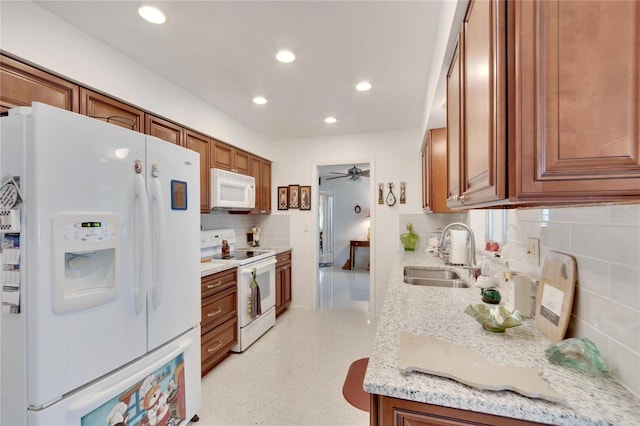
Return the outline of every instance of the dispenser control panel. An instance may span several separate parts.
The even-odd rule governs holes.
[[[98,220],[92,221],[85,221],[70,223],[63,225],[62,232],[63,239],[78,242],[95,242],[106,241],[115,238],[117,234],[117,230],[115,224],[106,221]]]

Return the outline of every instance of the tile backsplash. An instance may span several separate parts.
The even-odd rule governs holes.
[[[260,215],[230,214],[227,212],[213,212],[212,214],[201,214],[201,223],[202,229],[223,229],[230,228],[235,230],[238,246],[247,246],[246,234],[252,226],[257,226],[261,227],[260,242],[261,247],[267,247],[278,248],[291,246],[290,231],[290,217],[287,215]]]
[[[548,250],[573,255],[577,261],[578,279],[568,337],[587,337],[595,343],[615,377],[634,393],[640,396],[640,204],[628,205],[530,209],[518,209],[509,211],[508,245],[505,250],[510,269],[525,272],[535,278],[539,278],[541,267],[527,264],[525,249],[528,237],[540,238],[540,260],[541,266]],[[475,211],[469,214],[482,214]]]

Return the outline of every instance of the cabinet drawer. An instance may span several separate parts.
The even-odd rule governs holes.
[[[210,331],[203,334],[201,340],[201,374],[204,375],[229,354],[230,350],[237,342],[237,319],[234,318],[229,320],[218,327]]]
[[[236,317],[237,311],[237,288],[234,286],[202,300],[201,315],[201,326],[203,331],[206,331],[219,325],[228,319]]]
[[[233,268],[233,269],[204,277],[201,280],[201,297],[203,299],[237,284],[236,273],[237,269]]]
[[[286,251],[288,252],[281,253],[276,256],[276,260],[278,264],[291,261],[291,251]],[[276,265],[279,266],[281,265]]]

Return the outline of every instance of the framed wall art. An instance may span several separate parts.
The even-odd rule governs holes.
[[[301,186],[300,189],[300,210],[311,210],[311,186]]]
[[[288,210],[289,196],[289,188],[286,186],[279,186],[278,189],[278,210]]]
[[[298,185],[289,185],[289,203],[288,208],[291,209],[297,209],[299,208],[300,198],[300,193],[299,195],[300,190],[300,186]]]

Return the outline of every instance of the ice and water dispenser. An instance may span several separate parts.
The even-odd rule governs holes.
[[[53,304],[55,312],[64,312],[75,311],[103,304],[116,298],[120,285],[120,230],[118,218],[115,214],[89,214],[60,214],[55,216],[53,221],[54,249],[52,261],[54,265]]]

